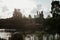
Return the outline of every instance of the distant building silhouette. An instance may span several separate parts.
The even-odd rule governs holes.
[[[13,18],[19,19],[22,18],[22,12],[21,14],[20,9],[15,9],[13,14]]]
[[[40,11],[37,11],[37,15],[34,15],[34,18],[41,18],[39,19],[44,18],[43,11],[39,12]]]
[[[43,11],[40,11],[42,12],[38,14],[40,14],[40,19],[43,19],[44,18]]]

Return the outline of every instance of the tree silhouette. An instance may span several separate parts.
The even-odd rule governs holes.
[[[52,5],[51,9],[51,13],[53,17],[51,18],[47,18],[45,21],[45,25],[44,23],[45,27],[45,31],[47,31],[49,33],[54,33],[52,34],[59,33],[60,31],[59,32],[60,29],[60,20],[59,22],[60,18],[60,13],[59,15],[60,11],[59,8],[60,8],[59,4],[60,6],[59,1],[53,1],[51,5]]]

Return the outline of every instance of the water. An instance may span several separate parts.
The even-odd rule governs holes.
[[[0,32],[0,38],[2,38],[8,40],[9,37],[11,37],[11,33],[7,32]]]
[[[56,40],[60,39],[60,35],[56,33],[55,35],[49,34],[43,34],[42,36],[38,37],[40,34],[36,35],[37,34],[25,34],[27,35],[22,34],[24,40],[39,40],[40,37],[42,40]],[[9,39],[12,35],[12,33],[10,32],[5,32],[5,29],[0,29],[0,38],[4,39],[9,40]],[[15,31],[13,34],[16,33]]]

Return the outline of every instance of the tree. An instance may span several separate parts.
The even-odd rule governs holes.
[[[48,19],[48,17],[45,21],[45,25],[44,23],[45,27],[45,31],[48,33],[54,33],[52,34],[59,33],[60,31],[59,32],[60,29],[60,20],[59,22],[60,18],[60,13],[59,15],[60,11],[60,9],[59,11],[60,7],[59,4],[60,6],[59,1],[54,1],[52,2],[51,13],[53,17]]]

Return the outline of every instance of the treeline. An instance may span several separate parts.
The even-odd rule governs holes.
[[[38,28],[42,27],[42,20],[44,19],[43,16],[43,10],[42,12],[38,14],[38,10],[37,13],[37,15],[34,15],[37,17],[33,18],[32,18],[30,14],[28,18],[24,16],[23,18],[21,11],[20,13],[20,9],[14,9],[13,16],[12,18],[2,19],[0,19],[0,29],[17,29],[19,31],[30,31],[41,30]],[[39,17],[36,16],[40,15],[39,16]],[[40,16],[41,16],[41,17],[40,18]],[[41,22],[41,23],[40,24],[40,22]],[[41,26],[40,27],[40,25],[41,25]]]

